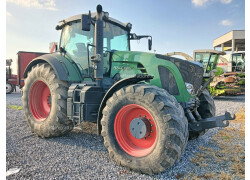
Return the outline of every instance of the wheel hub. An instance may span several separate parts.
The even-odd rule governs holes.
[[[153,117],[149,111],[145,108],[139,105],[135,104],[128,104],[120,109],[116,116],[114,126],[114,132],[118,143],[123,150],[130,155],[136,157],[142,157],[147,155],[152,152],[156,144],[157,134],[157,130],[155,121]]]
[[[146,138],[146,137],[150,135],[151,127],[150,123],[148,119],[145,118],[147,117],[142,117],[144,118],[134,118],[131,122],[129,127],[130,129],[130,131],[133,136],[134,137],[138,139]]]
[[[29,106],[31,113],[36,121],[44,121],[48,116],[50,112],[51,108],[51,97],[50,90],[46,83],[40,80],[38,80],[34,82],[31,88],[29,95]]]

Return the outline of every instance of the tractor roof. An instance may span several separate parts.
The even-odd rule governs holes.
[[[222,51],[219,51],[211,49],[202,49],[198,50],[194,50],[193,53],[215,53],[219,55],[225,55],[226,53]]]
[[[62,29],[65,25],[70,23],[72,22],[76,22],[81,21],[82,15],[88,15],[88,13],[84,14],[82,14],[76,15],[60,21],[59,22],[58,26],[56,28],[57,30]],[[107,17],[103,20],[109,22],[113,24],[117,25],[126,30],[129,30],[127,25],[131,23],[124,23],[120,22],[120,21],[108,16],[105,16]],[[96,19],[96,13],[91,13],[91,17],[93,21],[94,20]],[[106,12],[103,13],[106,14]]]

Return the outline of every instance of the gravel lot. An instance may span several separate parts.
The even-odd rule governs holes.
[[[8,176],[7,179],[56,179],[122,179],[175,179],[178,174],[187,174],[191,173],[195,174],[199,174],[212,171],[219,172],[223,167],[206,168],[198,167],[191,163],[190,159],[200,150],[199,146],[209,146],[208,142],[209,142],[212,136],[218,132],[219,128],[217,128],[210,130],[203,136],[196,140],[189,141],[186,149],[181,159],[171,168],[160,174],[152,176],[144,175],[129,171],[124,168],[117,165],[110,159],[107,151],[103,144],[103,140],[102,137],[95,134],[96,130],[94,126],[90,124],[83,131],[75,129],[70,133],[62,137],[46,139],[40,138],[32,134],[26,124],[22,110],[14,110],[8,107],[6,110],[7,115],[6,122],[7,133],[6,138],[7,143],[6,148],[7,153],[6,156],[7,161],[6,166],[7,170],[16,167],[22,169],[18,173]],[[227,111],[234,113],[244,106],[245,102],[245,96],[239,96],[235,97],[224,97],[216,98],[215,101],[217,110],[216,114],[220,115]],[[6,105],[16,105],[21,106],[21,92],[15,92],[15,93],[7,95]]]

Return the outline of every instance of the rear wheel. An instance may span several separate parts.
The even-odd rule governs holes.
[[[185,116],[182,108],[173,96],[169,94],[164,90],[154,86],[136,84],[138,85],[131,85],[123,88],[118,91],[107,101],[106,106],[103,111],[103,117],[101,121],[102,127],[102,135],[104,138],[104,144],[107,148],[111,157],[115,160],[118,165],[121,165],[138,172],[149,174],[158,173],[163,171],[174,164],[181,156],[186,146],[188,135],[188,122]]]
[[[49,64],[45,63],[43,64],[37,64],[28,74],[28,76],[25,80],[25,85],[23,88],[23,98],[22,96],[23,103],[23,107],[25,112],[25,116],[28,124],[32,132],[42,137],[48,137],[59,136],[68,132],[72,130],[73,126],[72,121],[68,120],[66,113],[66,102],[68,86],[67,83],[59,80],[57,78],[54,71]]]
[[[14,89],[12,84],[10,82],[6,82],[6,94],[11,94],[12,93]]]
[[[198,109],[197,109],[202,118],[203,119],[213,117],[215,116],[215,110],[216,110],[213,97],[211,95],[207,89],[205,89],[199,97],[200,103],[200,105]],[[207,130],[202,130],[204,131],[195,132],[197,131],[190,131],[189,134],[189,138],[190,140],[195,139],[205,134]]]

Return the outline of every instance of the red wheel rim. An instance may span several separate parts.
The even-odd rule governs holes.
[[[115,119],[114,128],[115,136],[120,146],[124,151],[132,156],[137,157],[142,157],[148,155],[154,149],[156,142],[157,132],[157,128],[154,120],[151,114],[144,107],[134,104],[129,104],[120,109]],[[150,135],[145,138],[139,139],[136,138],[131,134],[130,129],[130,124],[133,119],[136,118],[140,117],[141,115],[141,117],[146,116],[146,119],[150,119],[151,130]]]
[[[32,86],[29,95],[29,106],[31,113],[36,120],[39,121],[44,121],[48,116],[50,112],[51,108],[51,100],[50,91],[48,87],[43,81],[39,80],[37,80]]]

